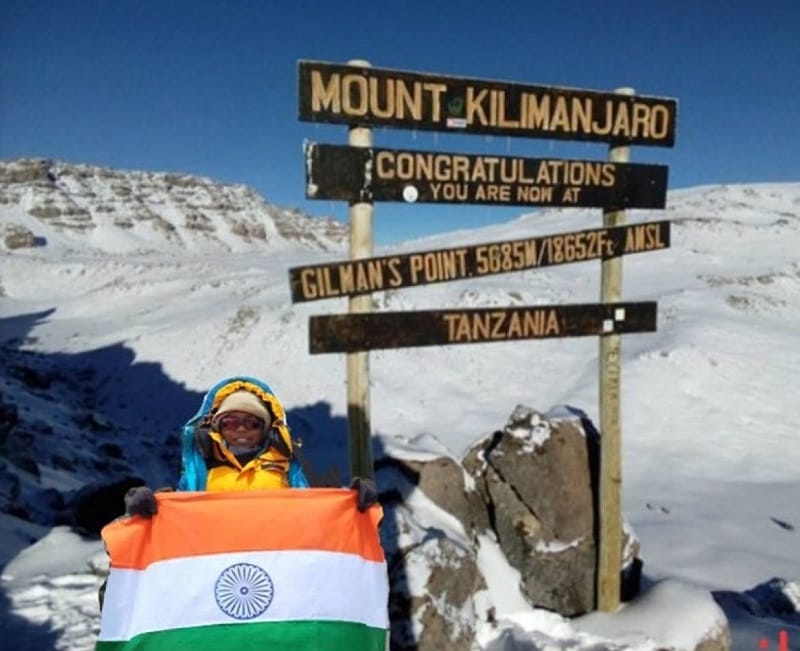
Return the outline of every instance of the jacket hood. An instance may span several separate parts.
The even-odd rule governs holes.
[[[245,390],[254,394],[267,404],[275,418],[271,431],[280,437],[288,450],[290,457],[290,485],[295,486],[309,486],[300,466],[294,458],[293,442],[287,425],[284,407],[267,383],[250,376],[234,376],[220,381],[207,392],[197,413],[189,419],[182,429],[182,475],[180,485],[181,490],[201,490],[204,485],[207,472],[206,463],[196,446],[195,435],[196,429],[207,424],[224,399],[237,391]]]

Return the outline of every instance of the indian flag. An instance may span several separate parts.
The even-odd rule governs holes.
[[[137,516],[112,522],[102,532],[111,563],[96,651],[217,651],[255,649],[350,651],[384,651],[388,626],[388,578],[377,527],[382,515],[379,505],[362,514],[356,510],[354,491],[339,489],[282,489],[274,490],[217,493],[187,492],[157,494],[158,512],[151,520]]]

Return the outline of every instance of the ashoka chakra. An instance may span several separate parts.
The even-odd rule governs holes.
[[[233,618],[243,620],[252,619],[262,614],[269,607],[274,594],[273,583],[266,571],[256,565],[248,563],[238,563],[225,569],[216,580],[214,591],[217,604],[224,613]]]

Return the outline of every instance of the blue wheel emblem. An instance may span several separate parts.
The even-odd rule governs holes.
[[[248,563],[238,563],[227,568],[222,572],[216,581],[214,589],[216,602],[221,610],[230,617],[241,620],[249,620],[257,617],[266,611],[272,600],[274,593],[273,583],[266,571],[256,565]]]

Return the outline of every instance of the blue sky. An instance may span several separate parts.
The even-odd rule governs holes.
[[[302,147],[303,139],[342,144],[348,139],[344,126],[303,123],[297,120],[297,63],[301,58],[342,63],[354,58],[367,59],[376,67],[599,90],[630,86],[642,94],[676,98],[679,102],[675,148],[632,147],[631,161],[669,165],[669,189],[720,183],[800,181],[800,2],[772,0],[761,2],[710,0],[643,1],[625,0],[396,1],[392,2],[211,0],[3,0],[0,4],[0,158],[42,157],[128,169],[183,172],[250,185],[271,202],[347,221],[347,204],[305,199]],[[606,145],[506,137],[466,136],[380,129],[374,131],[374,146],[599,160],[607,157]],[[516,207],[380,204],[375,207],[375,241],[377,246],[428,234],[508,220],[528,210]]]

